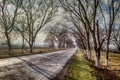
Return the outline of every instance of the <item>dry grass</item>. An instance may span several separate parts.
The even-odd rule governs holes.
[[[29,53],[28,49],[24,50],[24,53],[21,53],[21,49],[15,49],[13,50],[11,55],[9,55],[7,49],[1,50],[0,51],[0,59],[3,58],[16,57],[20,56],[24,56],[36,54],[39,54],[53,52],[62,50],[64,49],[56,49],[52,50],[54,49],[43,48],[41,49],[35,49],[34,48],[33,53]]]
[[[94,74],[93,76],[94,70],[90,67],[91,63],[90,62],[86,60],[82,52],[81,53],[79,49],[78,52],[74,57],[73,61],[70,68],[68,72],[67,79],[65,80],[97,80],[97,78]]]
[[[81,52],[78,50],[78,53],[77,53],[73,62],[69,71],[68,70],[68,75],[67,80],[120,80],[120,54],[110,53],[109,54],[109,67],[106,67],[105,64],[105,52],[102,51],[101,54],[101,68],[96,68],[94,65],[95,57],[95,53],[96,52],[92,51],[92,60],[88,60],[85,56],[85,55],[83,56]]]
[[[103,51],[101,51],[101,62],[100,60],[101,64],[101,67],[105,69],[106,68],[110,71],[115,75],[119,77],[120,77],[120,54],[115,53],[111,52],[109,54],[109,65],[110,66],[106,67],[105,62],[105,52]],[[95,62],[95,53],[96,52],[92,51],[92,58]]]
[[[92,59],[94,60],[87,60],[87,59],[84,54],[84,57],[81,52],[78,50],[78,53],[77,53],[73,62],[69,71],[68,72],[67,80],[120,80],[120,54],[109,53],[109,65],[110,63],[109,67],[106,67],[105,64],[105,52],[101,52],[101,68],[96,68],[94,65],[95,56],[95,52],[93,50],[92,53]]]

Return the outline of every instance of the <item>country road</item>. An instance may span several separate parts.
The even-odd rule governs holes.
[[[32,55],[20,57],[12,58],[0,59],[0,80],[50,80],[55,77],[57,73],[58,73],[62,70],[64,65],[68,62],[75,52],[76,52],[77,48],[72,48],[74,49],[70,49],[56,52],[41,54]]]

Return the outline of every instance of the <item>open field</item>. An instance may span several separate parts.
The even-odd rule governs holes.
[[[35,54],[39,54],[52,52],[57,51],[64,50],[62,49],[56,49],[52,50],[54,49],[42,48],[43,49],[36,48],[38,49],[34,49],[33,52],[34,53],[29,53],[29,50],[27,49],[24,50],[24,53],[21,53],[21,49],[15,49],[11,52],[13,52],[10,56],[8,53],[7,49],[4,49],[0,50],[0,59],[3,58],[15,57],[19,56],[23,56]]]

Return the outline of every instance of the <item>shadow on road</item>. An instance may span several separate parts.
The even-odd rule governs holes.
[[[19,59],[26,63],[27,65],[40,74],[41,74],[47,78],[50,79],[52,79],[52,75],[53,77],[52,73],[54,73],[50,71],[41,67],[37,66],[29,61],[25,60],[21,58],[17,57]]]

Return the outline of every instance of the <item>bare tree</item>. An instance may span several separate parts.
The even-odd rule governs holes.
[[[119,1],[115,0],[107,0],[107,3],[103,5],[106,5],[108,10],[106,11],[103,9],[105,8],[101,6],[104,4],[101,4],[100,9],[101,7],[102,16],[103,16],[106,29],[106,39],[107,37],[106,42],[106,57],[105,62],[107,67],[108,65],[108,58],[109,46],[111,38],[110,39],[112,31],[112,29],[115,27],[113,27],[115,23],[117,15],[119,14],[120,6]],[[106,18],[105,15],[106,15],[105,12],[108,13],[107,16],[108,14],[109,18]],[[108,28],[107,26],[108,23]],[[109,20],[108,21],[108,19],[109,19]]]
[[[73,28],[70,28],[73,31],[74,37],[76,32],[76,35],[78,35],[78,37],[75,37],[79,39],[78,41],[79,41],[79,43],[81,43],[82,46],[84,47],[83,49],[84,51],[83,51],[86,55],[88,57],[88,59],[91,59],[90,32],[88,31],[86,24],[82,24],[78,17],[77,18],[71,14],[70,13],[71,21],[74,24],[74,27]],[[83,26],[85,26],[83,27]],[[85,48],[85,47],[87,47]],[[79,38],[78,37],[79,37]]]
[[[55,47],[55,43],[57,43],[57,36],[56,38],[57,30],[58,30],[57,27],[50,27],[46,29],[46,31],[47,35],[45,40],[44,41],[45,44],[50,45],[48,46],[52,48],[50,49],[54,49]]]
[[[75,45],[72,39],[68,38],[70,39],[66,39],[65,44],[66,42],[66,48],[71,48],[75,47]]]
[[[51,18],[54,17],[54,14],[56,10],[56,8],[54,4],[54,1],[52,0],[26,0],[28,1],[24,1],[21,9],[23,10],[23,14],[20,16],[23,16],[25,20],[23,20],[24,26],[25,26],[27,27],[25,31],[26,35],[27,36],[21,36],[24,37],[24,38],[29,45],[30,51],[31,54],[33,51],[33,45],[35,42],[36,37],[39,32],[41,29],[42,28],[49,22],[53,19]],[[19,30],[22,34],[20,35],[24,35],[20,29]]]
[[[1,0],[0,5],[0,13],[1,11],[0,16],[0,25],[2,28],[2,29],[4,32],[5,37],[7,41],[8,49],[8,53],[11,54],[12,52],[12,48],[11,44],[10,35],[14,27],[14,24],[16,20],[18,13],[18,11],[22,3],[22,0]],[[14,10],[9,10],[10,5]]]
[[[87,36],[87,40],[89,43],[89,38],[88,34],[89,36],[91,33],[94,46],[94,49],[96,53],[96,61],[95,65],[98,67],[100,67],[100,51],[103,43],[105,39],[104,38],[100,38],[100,34],[99,29],[100,31],[100,27],[99,23],[100,24],[98,20],[97,19],[98,10],[98,6],[100,2],[100,0],[93,0],[88,2],[88,0],[73,0],[75,1],[71,0],[67,0],[69,1],[64,0],[62,1],[60,1],[64,8],[65,9],[70,12],[79,19],[79,20],[83,25],[84,30],[85,28],[85,33]],[[85,42],[84,44],[86,44]],[[88,42],[87,44],[89,44]]]
[[[19,17],[21,18],[18,18],[15,24],[15,26],[14,31],[15,31],[18,36],[19,34],[19,38],[20,37],[22,41],[21,42],[21,53],[24,53],[25,45],[26,41],[25,40],[25,36],[27,36],[26,29],[27,31],[27,26],[24,25],[26,24],[22,23],[26,21],[25,20],[23,16]]]
[[[69,39],[67,28],[66,29],[64,25],[62,25],[63,27],[64,28],[60,29],[59,30],[57,33],[56,38],[57,36],[58,46],[60,48],[66,48],[66,40]]]
[[[54,49],[56,43],[57,46],[56,47],[60,48],[58,49],[62,48],[66,48],[68,43],[70,40],[69,41],[70,37],[69,39],[70,35],[69,37],[67,29],[64,25],[60,26],[58,25],[54,27],[51,27],[47,28],[46,32],[47,30],[47,36],[45,40],[46,43],[47,41],[49,45],[55,45],[51,47],[53,47]],[[71,42],[71,44],[72,44],[72,43]]]

